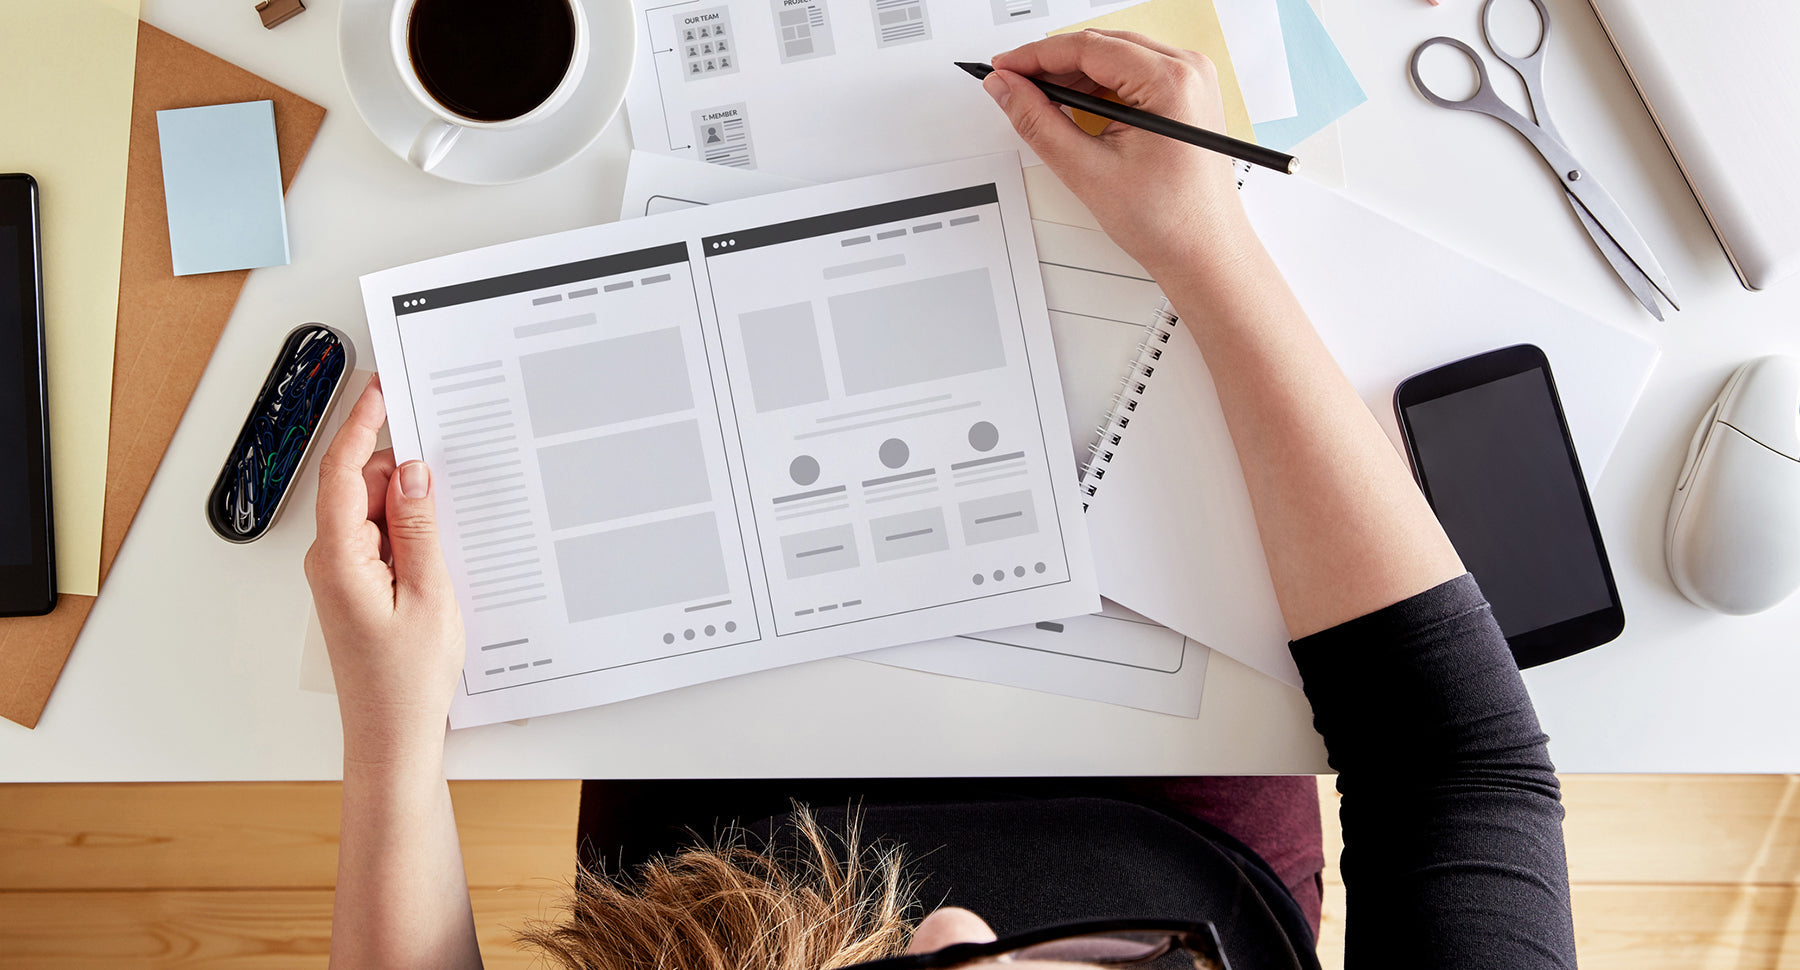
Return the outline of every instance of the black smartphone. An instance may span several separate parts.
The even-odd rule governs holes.
[[[0,616],[41,615],[52,611],[57,599],[53,533],[38,192],[36,180],[25,174],[0,174]]]
[[[1463,561],[1482,588],[1521,668],[1560,659],[1612,640],[1624,629],[1624,615],[1598,524],[1546,355],[1534,345],[1516,345],[1465,359],[1409,377],[1395,390],[1395,410],[1416,480]]]

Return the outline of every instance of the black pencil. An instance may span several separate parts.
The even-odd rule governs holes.
[[[1222,134],[1182,123],[1150,112],[1124,105],[1066,87],[1033,78],[1027,78],[1053,102],[1091,113],[1106,119],[1135,127],[1287,174],[1295,173],[1298,160],[1292,156]],[[953,63],[978,80],[986,78],[994,69],[988,64],[964,62]]]

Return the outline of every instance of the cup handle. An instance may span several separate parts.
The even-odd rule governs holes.
[[[423,127],[415,138],[407,154],[408,161],[422,171],[429,172],[442,162],[464,131],[463,127],[434,118]]]

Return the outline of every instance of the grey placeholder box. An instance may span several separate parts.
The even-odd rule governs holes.
[[[554,545],[567,616],[572,623],[721,595],[730,592],[714,513],[705,513],[560,540]]]
[[[846,391],[855,395],[1003,367],[1006,361],[988,269],[976,269],[833,296],[827,300]]]
[[[859,565],[854,531],[848,523],[808,532],[782,537],[780,542],[785,570],[789,579],[797,579],[839,570],[853,568]]]
[[[881,562],[944,551],[949,547],[944,515],[941,507],[932,508],[874,519],[869,524],[876,560]]]
[[[680,330],[669,328],[520,356],[520,368],[533,432],[541,437],[691,409],[694,405]]]
[[[539,448],[537,453],[551,528],[557,530],[701,503],[711,499],[705,456],[697,421],[688,421]]]
[[[804,302],[740,314],[739,321],[754,400],[759,413],[827,400],[828,391],[811,303]]]
[[[1032,534],[1037,531],[1034,502],[1029,490],[961,502],[959,508],[965,541],[972,545]]]

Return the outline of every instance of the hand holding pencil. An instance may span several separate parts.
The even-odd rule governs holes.
[[[1087,93],[1110,89],[1123,104],[1214,131],[1223,131],[1223,110],[1213,64],[1202,55],[1174,48],[1133,32],[1090,30],[1051,37],[996,56],[983,87],[1005,113],[1019,135],[1071,191],[1080,198],[1116,242],[1162,281],[1204,272],[1219,259],[1236,259],[1243,249],[1236,242],[1253,238],[1236,191],[1231,161],[1227,156],[1133,126],[1114,122],[1098,135],[1088,135],[1030,80],[1034,78]]]

